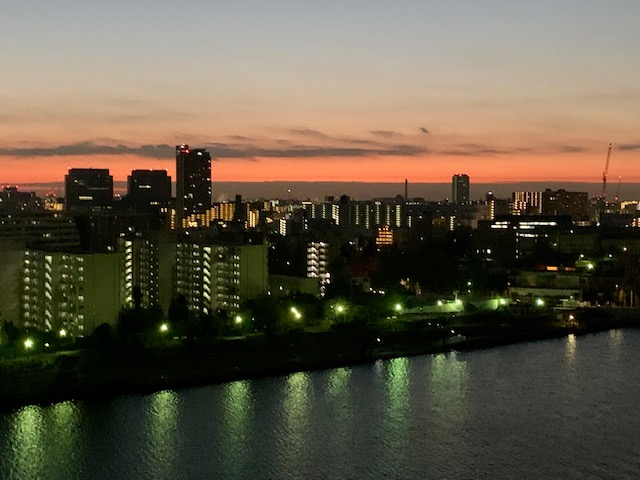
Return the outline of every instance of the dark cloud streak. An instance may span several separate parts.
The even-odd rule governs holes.
[[[197,146],[209,149],[213,158],[253,159],[258,157],[275,158],[297,158],[342,157],[393,156],[414,156],[427,152],[423,147],[405,144],[391,145],[376,145],[369,147],[339,146],[301,145],[290,145],[273,148],[267,148],[249,144],[211,143]],[[79,143],[49,147],[29,148],[8,148],[0,149],[0,155],[15,157],[48,157],[71,156],[114,155],[138,155],[151,158],[164,159],[170,159],[174,156],[175,147],[166,144],[148,145],[133,147],[122,145],[105,145],[88,142]]]
[[[16,148],[4,148],[0,149],[0,155],[18,157],[44,157],[67,156],[100,155],[138,155],[153,158],[166,158],[174,155],[174,147],[165,144],[153,145],[144,145],[137,147],[131,147],[124,145],[109,145],[97,144],[93,142],[80,142],[78,143],[48,147]]]
[[[357,157],[380,156],[416,156],[427,151],[422,147],[403,144],[384,147],[366,148],[356,147],[301,145],[295,145],[285,148],[277,148],[271,149],[254,146],[230,145],[217,143],[209,146],[212,156],[219,158],[237,158],[250,159],[258,157],[273,158],[307,158],[330,157]]]
[[[617,149],[624,151],[636,151],[640,150],[640,144],[622,144],[618,146],[617,145]]]
[[[402,136],[399,132],[387,130],[370,130],[369,132],[374,135],[386,138],[388,138],[396,136]]]
[[[328,135],[320,131],[303,127],[291,129],[288,131],[293,134],[317,138],[328,138]]]

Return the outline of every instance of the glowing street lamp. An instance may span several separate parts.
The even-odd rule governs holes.
[[[234,322],[236,325],[240,325],[241,324],[243,320],[241,316],[240,315],[236,315],[234,318]]]
[[[159,328],[159,329],[161,333],[165,333],[168,332],[169,328],[168,324],[166,323],[162,323]]]
[[[64,338],[67,336],[67,332],[66,329],[62,328],[64,329],[60,329],[59,333],[59,337]]]
[[[399,313],[400,312],[402,311],[402,305],[400,303],[396,303],[394,307],[394,310]]]
[[[536,299],[536,303],[535,301],[536,306],[540,307],[544,306],[544,300],[540,298]]]
[[[34,344],[34,341],[30,338],[28,338],[24,340],[23,344],[25,348],[25,349],[29,350],[33,348]]]
[[[345,311],[345,307],[342,305],[338,305],[337,304],[336,309],[338,313],[343,313]]]
[[[295,307],[291,307],[290,310],[296,320],[300,320],[302,317],[302,316],[299,310]]]

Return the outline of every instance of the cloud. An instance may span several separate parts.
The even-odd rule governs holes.
[[[402,135],[398,132],[387,130],[370,130],[369,132],[374,135],[386,138],[389,138],[394,136],[398,136]]]
[[[0,155],[4,156],[23,157],[41,157],[97,155],[136,155],[153,158],[171,158],[174,154],[176,148],[166,144],[150,145],[145,145],[133,147],[120,144],[118,145],[106,145],[87,141],[70,144],[48,147],[0,148]]]
[[[425,148],[406,144],[390,145],[376,145],[369,147],[335,145],[333,146],[297,144],[298,145],[280,144],[272,149],[252,144],[228,143],[214,142],[197,146],[201,148],[207,148],[214,158],[254,159],[258,157],[273,158],[302,158],[335,157],[401,156],[415,156],[426,152]],[[99,144],[92,142],[80,142],[71,144],[48,147],[0,148],[0,156],[25,157],[89,156],[96,155],[135,155],[166,160],[175,157],[175,147],[165,144],[136,146]]]
[[[227,138],[236,142],[205,142],[198,140],[190,142],[199,148],[207,148],[211,154],[212,158],[253,160],[257,158],[350,158],[381,156],[413,157],[432,152],[441,156],[479,157],[526,154],[543,155],[562,153],[568,154],[586,152],[586,148],[574,145],[560,145],[544,148],[514,147],[500,147],[478,143],[463,143],[442,147],[436,151],[429,149],[424,146],[405,143],[394,143],[382,140],[378,141],[372,139],[331,137],[321,132],[305,129],[309,136],[320,135],[319,142],[297,142],[286,139],[264,139],[259,141],[242,135],[228,135]],[[9,148],[0,148],[0,156],[25,158],[32,157],[46,157],[118,155],[130,155],[156,159],[169,160],[175,157],[175,146],[166,144],[154,144],[130,146],[117,139],[102,138],[88,141],[52,146],[38,147],[17,145]],[[632,151],[640,151],[640,144],[624,144],[617,147],[621,150]],[[390,131],[370,131],[375,135],[392,137],[397,133]]]
[[[570,145],[565,145],[567,146],[562,146],[560,150],[561,150],[562,153],[580,153],[586,151],[586,149],[582,147]]]
[[[341,146],[297,145],[284,146],[279,148],[266,148],[253,145],[234,145],[219,143],[209,145],[209,151],[213,157],[222,158],[251,159],[258,157],[273,158],[307,158],[330,157],[358,157],[381,156],[416,156],[427,151],[422,147],[404,144],[385,146],[379,146],[368,148],[363,147]]]
[[[320,131],[303,127],[294,128],[289,130],[290,133],[297,135],[319,138],[327,138],[328,135]]]
[[[458,144],[449,149],[445,149],[437,153],[442,155],[455,156],[477,157],[504,155],[533,154],[531,155],[546,155],[560,153],[581,153],[589,150],[587,148],[573,145],[556,146],[547,148],[515,147],[498,148],[494,146],[474,143],[465,143],[463,144]]]
[[[418,129],[420,133],[428,135],[430,135],[430,131],[423,127],[421,127]]]
[[[624,151],[636,151],[640,150],[640,144],[622,144],[617,146],[617,149]]]
[[[507,149],[499,149],[486,145],[471,143],[466,144],[458,144],[452,149],[443,150],[437,153],[442,155],[475,157],[510,154],[520,150],[516,149],[511,150]]]

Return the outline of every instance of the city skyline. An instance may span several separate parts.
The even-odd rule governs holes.
[[[57,7],[41,2],[12,2],[4,9],[5,27],[0,33],[10,71],[3,79],[0,124],[0,182],[17,184],[60,181],[70,168],[108,168],[116,181],[124,181],[133,169],[166,169],[175,180],[174,146],[186,142],[211,152],[213,181],[340,181],[446,183],[456,171],[468,174],[474,183],[521,181],[577,181],[599,183],[609,142],[614,143],[608,182],[640,182],[635,164],[640,145],[636,127],[640,118],[639,68],[633,53],[640,37],[634,21],[640,11],[639,3],[621,0],[613,2],[538,2],[531,6],[495,1],[478,4],[466,0],[452,4],[412,1],[393,7],[381,2],[325,2],[320,5],[302,5],[288,1],[232,4],[204,2],[102,5],[73,1]]]

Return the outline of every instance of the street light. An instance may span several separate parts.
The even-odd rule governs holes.
[[[302,316],[298,309],[295,307],[291,307],[290,310],[296,320],[300,320]]]
[[[59,331],[59,335],[61,338],[65,338],[67,336],[67,332],[64,328]]]
[[[162,323],[159,328],[159,329],[161,333],[165,333],[168,332],[169,328],[168,324],[166,323]]]
[[[234,318],[234,322],[236,325],[240,325],[241,324],[243,319],[242,318],[240,315],[236,315]]]
[[[25,348],[25,349],[30,350],[32,347],[33,349],[34,344],[33,340],[30,338],[26,338],[23,343]]]
[[[394,307],[394,310],[397,312],[401,312],[402,310],[402,305],[400,303],[396,303]]]

